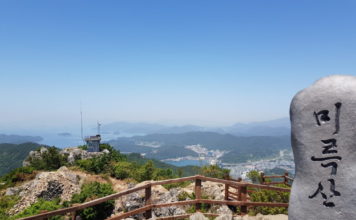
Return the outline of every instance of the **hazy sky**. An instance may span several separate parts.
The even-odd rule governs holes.
[[[79,109],[82,102],[86,123],[94,123],[97,119],[105,123],[116,121],[141,121],[177,124],[228,125],[237,122],[262,121],[288,116],[290,100],[296,92],[309,85],[320,77],[336,73],[356,75],[356,0],[335,1],[321,0],[305,1],[243,0],[219,1],[199,0],[85,1],[62,0],[28,1],[6,0],[0,2],[0,128],[9,127],[17,128],[34,126],[43,127],[77,125],[79,120]]]

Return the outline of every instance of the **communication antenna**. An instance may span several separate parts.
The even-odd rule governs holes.
[[[81,138],[84,144],[83,131],[83,124],[82,109],[82,105],[80,102],[80,110],[81,124]]]
[[[97,123],[98,135],[100,135],[100,127],[101,125],[98,120]]]

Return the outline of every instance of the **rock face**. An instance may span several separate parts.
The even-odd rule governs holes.
[[[316,220],[320,219],[327,220],[343,219],[348,220],[355,219],[356,213],[355,205],[356,201],[355,193],[356,191],[356,153],[355,149],[356,131],[356,77],[336,75],[324,78],[318,81],[310,87],[298,93],[293,99],[291,105],[290,112],[292,127],[292,144],[296,166],[296,174],[292,188],[289,209],[289,220],[296,220],[305,219],[312,220]]]
[[[155,216],[159,217],[170,216],[181,215],[186,213],[184,209],[182,209],[182,207],[175,206],[171,206],[169,207],[159,208],[153,209],[153,212]],[[164,203],[177,202],[178,200],[178,196],[182,191],[182,189],[174,188],[163,194],[154,200],[155,203]]]
[[[68,163],[73,164],[74,164],[75,160],[82,159],[88,159],[100,156],[106,153],[109,153],[109,151],[105,149],[103,152],[89,152],[85,150],[83,150],[77,147],[72,147],[74,148],[66,148],[61,151],[60,154],[63,154],[68,156]]]
[[[79,192],[81,184],[80,181],[80,177],[70,171],[65,167],[61,167],[60,169],[54,172],[43,172],[37,175],[35,179],[28,182],[18,187],[13,187],[6,190],[6,195],[19,195],[20,199],[18,203],[10,210],[9,214],[16,214],[20,212],[29,206],[34,203],[40,198],[47,200],[52,200],[57,197],[61,199],[61,201],[67,201],[71,199],[73,194]]]
[[[105,149],[101,152],[89,152],[85,150],[81,149],[77,147],[73,147],[71,148],[66,148],[60,151],[60,154],[68,156],[67,157],[67,162],[70,164],[74,164],[75,161],[81,159],[88,159],[101,156],[101,155],[105,154],[110,153],[107,149]],[[42,155],[48,152],[47,148],[43,147],[38,151],[31,151],[28,156],[23,162],[23,166],[29,166],[30,164],[30,160],[33,159],[39,159],[43,156]]]

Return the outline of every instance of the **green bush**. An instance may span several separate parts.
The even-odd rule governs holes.
[[[139,170],[139,174],[138,181],[140,182],[148,180],[152,180],[154,179],[154,175],[155,169],[152,161],[148,161],[147,163],[142,166],[141,167]]]
[[[137,170],[137,166],[135,164],[125,161],[120,162],[116,163],[113,169],[112,176],[113,176],[118,179],[134,178],[136,170]]]
[[[105,173],[111,174],[115,177],[114,172],[113,165],[117,162],[121,162],[126,161],[126,156],[122,154],[109,145],[107,144],[100,144],[100,149],[101,151],[105,150],[105,149],[109,151],[109,153],[101,155],[101,156],[89,159],[82,160],[78,160],[76,161],[76,165],[89,172],[96,173],[94,174]]]
[[[260,189],[252,193],[250,193],[250,200],[253,202],[269,202],[288,203],[290,194],[289,192],[280,192],[269,190],[260,190]],[[252,207],[254,208],[249,208],[249,214],[251,215],[255,215],[259,213],[260,213],[264,215],[273,214],[273,215],[278,214],[288,214],[288,209],[283,207]],[[279,184],[275,187],[290,188],[283,184]]]
[[[201,169],[201,174],[208,177],[223,179],[227,179],[229,178],[229,174],[230,170],[222,168],[217,165],[209,165],[207,166],[203,166]]]
[[[175,175],[174,176],[173,170],[168,168],[169,169],[162,169],[156,168],[154,175],[154,179],[157,180],[169,179],[179,177]]]
[[[183,192],[178,195],[178,199],[179,201],[183,201],[189,199],[194,200],[196,197],[194,193],[194,192],[191,194],[184,192]],[[202,203],[200,209],[201,212],[206,213],[208,212],[211,207],[211,205],[210,204]],[[186,211],[188,212],[186,213],[195,213],[196,211],[196,206],[194,205],[192,205],[188,207]],[[201,197],[203,199],[211,199],[208,196],[203,194]]]
[[[54,147],[46,147],[47,151],[41,154],[41,158],[29,158],[30,166],[31,166],[37,170],[55,170],[63,166],[67,165],[67,156],[59,153],[60,151],[58,148]]]
[[[251,183],[257,184],[261,184],[262,182],[262,178],[260,173],[257,170],[253,170],[247,173],[247,177],[253,182]]]
[[[90,182],[92,183],[85,184],[82,186],[81,191],[79,194],[74,194],[70,203],[72,204],[77,203],[81,203],[86,202],[91,200],[109,195],[114,193],[113,189],[112,188],[109,184],[104,184],[96,182]],[[109,201],[102,203],[99,204],[95,206],[87,208],[79,212],[80,217],[85,220],[104,219],[111,215],[114,208],[114,200],[109,200]]]
[[[21,167],[15,169],[9,173],[1,177],[0,180],[0,182],[4,183],[1,185],[0,186],[0,190],[3,189],[14,186],[15,184],[19,182],[23,182],[35,178],[36,174],[35,169],[32,167]]]
[[[111,166],[111,160],[110,155],[106,154],[105,154],[98,157],[93,158],[84,160],[77,160],[76,163],[78,166],[89,172],[95,173],[96,174],[101,173],[110,172]]]
[[[179,193],[177,197],[178,201],[193,200],[195,199],[195,197],[194,193],[190,194],[187,192],[183,191]]]
[[[7,213],[17,202],[18,201],[18,197],[14,196],[0,196],[0,219],[9,219],[9,215]]]
[[[107,150],[110,152],[110,159],[117,162],[119,161],[123,161],[127,160],[127,159],[126,155],[119,153],[121,152],[117,150],[110,145],[108,144],[100,144],[100,151],[102,151],[106,149]]]
[[[47,201],[43,199],[39,199],[38,201],[15,216],[13,217],[14,219],[21,218],[38,214],[44,211],[51,211],[62,208],[63,207],[60,203],[60,201],[61,200],[57,199],[51,201]],[[61,216],[55,216],[48,219],[52,220],[56,220],[63,219],[63,217]]]

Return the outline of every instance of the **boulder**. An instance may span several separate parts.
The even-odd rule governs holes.
[[[355,193],[356,189],[356,162],[355,142],[356,136],[356,77],[352,76],[335,75],[320,79],[309,87],[299,92],[293,99],[291,104],[290,111],[292,134],[292,143],[296,172],[292,187],[288,212],[290,220],[298,220],[303,219],[316,220],[355,219],[356,213],[355,205],[356,201]]]
[[[191,215],[189,219],[192,220],[210,220],[202,214],[203,213],[198,212],[196,213],[192,215]]]

